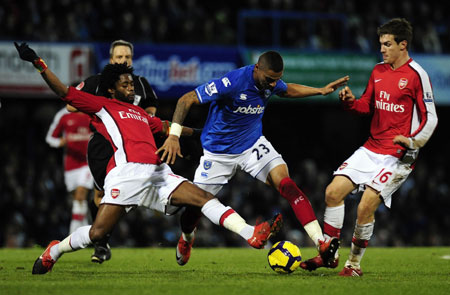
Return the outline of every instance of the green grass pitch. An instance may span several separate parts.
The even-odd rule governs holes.
[[[341,261],[338,269],[320,269],[314,272],[307,272],[299,268],[293,274],[281,275],[273,272],[268,265],[266,257],[268,250],[256,250],[248,248],[194,248],[189,263],[181,268],[175,261],[175,251],[171,248],[114,248],[111,260],[101,265],[90,263],[91,249],[65,254],[54,267],[53,271],[45,275],[31,275],[31,269],[35,259],[40,255],[43,249],[0,249],[0,295],[25,294],[39,295],[44,294],[82,295],[95,294],[120,295],[137,294],[198,294],[294,294],[299,295],[322,294],[450,294],[450,247],[420,248],[368,248],[362,264],[364,276],[360,278],[343,278],[336,275],[344,265],[349,248],[341,248]],[[317,254],[313,248],[302,248],[302,258],[309,258]]]

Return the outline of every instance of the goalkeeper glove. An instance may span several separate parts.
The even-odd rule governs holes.
[[[14,43],[14,44],[18,52],[21,59],[32,63],[37,70],[41,73],[42,73],[48,68],[43,59],[38,56],[35,51],[28,46],[25,42],[21,43],[20,45],[15,42]]]

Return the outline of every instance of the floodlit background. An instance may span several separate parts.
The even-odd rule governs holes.
[[[198,85],[238,67],[256,62],[254,58],[267,49],[279,50],[285,59],[285,74],[282,80],[318,87],[347,74],[351,76],[349,84],[357,95],[363,92],[373,66],[380,61],[377,27],[393,17],[404,17],[412,22],[415,34],[409,54],[422,65],[428,73],[434,87],[439,123],[434,135],[421,152],[415,171],[395,195],[391,211],[382,205],[377,212],[375,231],[370,246],[427,246],[450,245],[449,145],[450,85],[450,20],[442,1],[414,1],[266,0],[216,1],[146,0],[113,1],[63,0],[3,0],[0,9],[0,247],[28,247],[35,244],[46,245],[50,240],[64,238],[68,232],[71,202],[64,187],[61,150],[52,149],[45,142],[45,135],[54,115],[64,104],[48,90],[32,67],[18,58],[12,41],[27,41],[66,84],[72,84],[98,72],[108,61],[109,43],[117,39],[124,39],[135,44],[134,66],[136,74],[146,76],[159,98],[158,117],[171,120],[177,98]],[[370,120],[345,113],[337,102],[337,94],[293,102],[274,98],[266,110],[264,120],[264,133],[288,164],[291,176],[308,196],[319,219],[323,220],[325,187],[332,180],[332,172],[364,142],[368,135]],[[288,239],[301,246],[312,245],[285,200],[275,191],[245,174],[238,173],[219,195],[224,203],[232,206],[252,224],[258,217],[269,218],[274,212],[281,211],[287,220],[277,239]],[[175,246],[179,236],[178,216],[166,217],[149,210],[138,209],[126,216],[115,229],[111,242],[111,246]],[[246,246],[245,241],[203,219],[198,234],[195,246]],[[192,179],[202,151],[199,142],[186,138],[181,145],[186,159],[180,160],[171,168],[177,173]],[[342,237],[344,246],[350,245],[356,214],[355,210],[360,196],[356,195],[346,199],[346,216]],[[208,106],[193,107],[184,124],[201,128],[206,117]]]

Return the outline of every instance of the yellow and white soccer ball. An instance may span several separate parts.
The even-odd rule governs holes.
[[[282,274],[286,274],[291,273],[298,268],[301,262],[301,254],[300,250],[296,245],[289,241],[280,241],[275,244],[271,248],[268,253],[268,262],[271,268],[276,272]]]

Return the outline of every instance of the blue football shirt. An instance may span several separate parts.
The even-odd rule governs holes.
[[[278,80],[273,90],[267,89],[263,91],[259,90],[256,86],[253,77],[253,70],[255,65],[250,65],[231,71],[221,78],[212,80],[202,85],[198,86],[195,90],[201,104],[210,103],[209,113],[201,135],[201,139],[203,148],[213,153],[226,154],[239,154],[252,146],[262,134],[262,118],[269,99],[272,95],[286,92],[287,86],[284,81]]]

